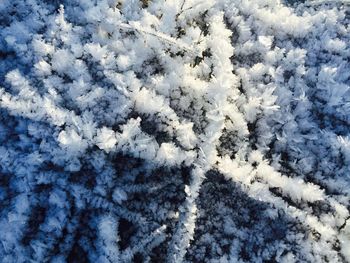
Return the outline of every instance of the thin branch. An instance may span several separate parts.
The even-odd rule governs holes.
[[[161,41],[171,45],[174,46],[178,47],[180,49],[192,54],[193,55],[198,55],[200,52],[196,50],[179,40],[169,36],[163,33],[154,31],[155,30],[141,28],[141,27],[135,24],[134,25],[123,23],[119,23],[118,25],[121,29],[128,30],[133,30],[145,35],[149,35],[153,36],[157,38]]]

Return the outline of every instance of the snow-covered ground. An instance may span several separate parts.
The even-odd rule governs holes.
[[[216,0],[70,0],[1,0],[0,8],[0,262],[263,262],[350,262],[350,1]]]

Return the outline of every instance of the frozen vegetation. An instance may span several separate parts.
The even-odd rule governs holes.
[[[350,262],[350,5],[348,1],[216,0],[61,0],[0,0],[0,263],[40,262],[267,262]]]

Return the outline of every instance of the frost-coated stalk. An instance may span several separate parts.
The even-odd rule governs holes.
[[[197,210],[196,201],[198,197],[200,189],[202,183],[205,178],[205,171],[202,170],[202,168],[197,167],[192,170],[191,177],[191,182],[189,186],[185,185],[186,200],[179,210],[180,211],[179,222],[178,221],[176,232],[175,232],[169,247],[168,257],[167,258],[168,262],[182,262],[189,246],[192,239],[193,241],[196,222],[196,218]]]

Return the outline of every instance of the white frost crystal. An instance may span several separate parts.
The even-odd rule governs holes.
[[[350,262],[350,177],[350,45],[349,6],[346,1],[240,0],[166,0],[100,0],[47,1],[31,0],[2,0],[0,7],[0,261],[5,262],[325,262]]]

